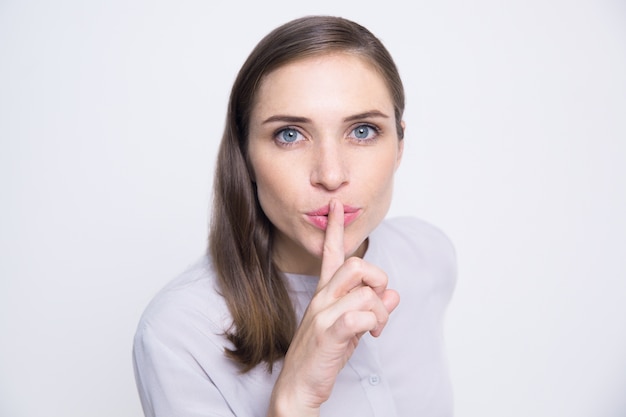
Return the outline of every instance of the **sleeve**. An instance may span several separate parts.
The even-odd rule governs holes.
[[[446,308],[453,294],[457,280],[457,257],[455,248],[449,237],[440,229],[419,219],[411,217],[396,218],[390,223],[390,227],[395,233],[396,237],[393,241],[391,251],[396,259],[403,259],[402,265],[413,271],[419,271],[420,282],[425,285],[420,291],[430,297],[432,302],[436,302],[442,311]],[[408,282],[404,280],[398,284],[417,283],[417,281]]]
[[[389,274],[391,286],[401,294],[401,302],[393,313],[378,343],[386,375],[392,387],[400,415],[439,416],[453,416],[453,395],[444,337],[444,323],[446,311],[454,290],[457,277],[456,256],[454,247],[449,237],[438,228],[419,219],[410,217],[393,219],[389,223],[390,232],[385,242],[385,252],[389,254],[384,268]]]
[[[220,391],[203,369],[188,352],[165,343],[156,330],[147,323],[142,323],[136,332],[133,348],[133,364],[137,386],[145,417],[231,417],[235,416]]]

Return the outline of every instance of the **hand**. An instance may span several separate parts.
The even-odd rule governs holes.
[[[324,243],[320,278],[316,292],[306,311],[285,358],[283,367],[273,391],[271,410],[277,415],[319,416],[319,407],[329,398],[337,376],[355,350],[362,335],[368,331],[375,337],[380,335],[391,313],[400,302],[397,292],[387,289],[387,276],[382,270],[356,257],[345,260],[344,249],[343,205],[334,199],[331,203]]]

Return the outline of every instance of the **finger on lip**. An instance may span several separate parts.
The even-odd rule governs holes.
[[[331,204],[335,204],[341,206],[343,212],[335,215],[338,220],[342,220],[342,224],[344,228],[347,227],[357,220],[362,215],[362,209],[357,207],[345,206],[337,199],[333,198],[330,203],[317,209],[305,213],[305,217],[307,221],[317,228],[323,231],[326,231],[330,222],[330,218],[333,211]]]
[[[343,206],[338,200],[332,199],[329,205],[328,223],[326,228],[323,247],[322,262],[320,281],[320,285],[325,285],[345,261],[344,246],[344,238],[343,234],[344,220]]]
[[[333,199],[330,204],[306,212],[307,215],[312,216],[328,216],[332,210],[331,206],[333,200],[337,203],[342,205],[344,214],[348,214],[353,213],[359,211],[358,207],[347,205],[345,205],[338,200]]]

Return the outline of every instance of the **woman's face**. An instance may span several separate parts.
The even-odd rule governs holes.
[[[278,68],[264,77],[259,87],[250,122],[248,153],[261,207],[274,227],[274,258],[281,271],[313,275],[319,275],[329,202],[334,197],[345,206],[344,248],[346,256],[363,256],[368,236],[386,215],[391,201],[394,174],[400,163],[403,141],[398,140],[392,99],[383,78],[364,58],[348,53],[332,53],[302,59]]]

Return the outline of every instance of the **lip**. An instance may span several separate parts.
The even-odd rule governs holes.
[[[328,223],[328,216],[330,209],[329,205],[326,205],[312,211],[305,213],[305,217],[310,224],[321,230],[325,231],[327,227]],[[348,226],[356,220],[359,216],[361,212],[360,208],[345,205],[343,208],[344,212],[344,228]]]

